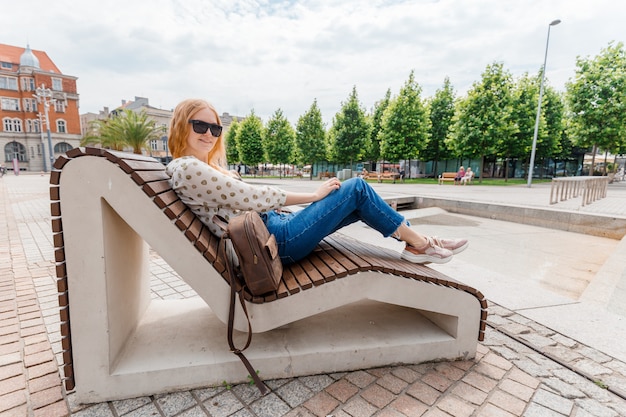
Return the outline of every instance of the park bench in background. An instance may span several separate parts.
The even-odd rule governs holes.
[[[75,148],[56,161],[51,176],[51,214],[57,269],[63,353],[63,377],[67,390],[75,390],[77,402],[97,402],[213,385],[246,381],[245,369],[226,344],[226,324],[229,306],[229,286],[217,248],[218,240],[178,198],[171,188],[162,163],[148,157],[93,148]],[[244,293],[255,336],[246,356],[265,379],[345,371],[403,363],[474,358],[478,341],[484,338],[487,302],[479,291],[429,268],[402,260],[398,253],[335,234],[326,238],[308,258],[286,267],[278,291],[259,297]],[[180,300],[153,300],[150,293],[149,248],[155,250],[200,296]],[[238,311],[234,327],[240,331],[248,330],[244,315]]]
[[[445,182],[454,182],[455,178],[457,174],[456,172],[443,172],[443,173],[439,175],[438,180],[439,185],[443,184]]]

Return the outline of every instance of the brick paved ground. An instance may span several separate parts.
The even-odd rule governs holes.
[[[262,416],[332,416],[336,417],[385,416],[626,416],[626,364],[530,320],[503,307],[491,304],[488,331],[474,361],[432,363],[371,369],[352,372],[267,381],[273,393],[261,398],[255,388],[246,384],[208,388],[126,400],[87,405],[76,404],[72,394],[63,391],[57,365],[61,354],[58,312],[46,182],[34,175],[22,178],[3,178],[0,184],[0,417],[11,416],[221,416],[247,417]],[[195,297],[195,293],[154,253],[151,264],[153,297],[165,299]]]

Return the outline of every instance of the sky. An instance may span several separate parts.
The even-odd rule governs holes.
[[[316,99],[327,127],[355,87],[362,107],[369,112],[389,89],[395,97],[413,72],[424,99],[433,96],[448,76],[457,95],[464,96],[489,65],[499,61],[514,78],[538,72],[543,64],[549,30],[546,83],[563,92],[568,81],[574,81],[577,58],[594,58],[612,42],[626,42],[626,1],[616,0],[257,0],[19,0],[3,6],[0,16],[0,43],[45,51],[63,74],[77,77],[81,114],[115,108],[136,96],[148,98],[151,106],[169,110],[186,97],[203,98],[213,103],[219,112],[244,117],[254,111],[265,123],[279,108],[294,125]],[[562,22],[555,26],[548,26],[555,18]]]

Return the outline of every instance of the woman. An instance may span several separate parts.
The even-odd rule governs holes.
[[[215,235],[221,236],[222,230],[211,221],[216,213],[227,220],[246,210],[254,210],[260,213],[270,233],[275,234],[282,263],[288,264],[306,257],[324,237],[347,225],[361,220],[387,237],[391,236],[407,243],[401,257],[415,263],[445,263],[451,260],[452,255],[465,249],[469,245],[466,239],[440,239],[421,235],[412,230],[403,216],[394,210],[361,178],[353,178],[342,183],[335,177],[322,183],[315,192],[305,193],[285,191],[273,186],[248,184],[241,180],[237,174],[226,169],[225,149],[220,118],[214,107],[204,100],[189,99],[180,103],[175,110],[171,121],[168,144],[170,152],[175,159],[168,164],[167,169],[172,187],[183,201]],[[281,212],[283,206],[312,203],[302,210],[291,213]]]
[[[462,179],[465,175],[465,170],[463,166],[460,166],[460,167],[454,179],[455,185],[459,185],[460,184]]]

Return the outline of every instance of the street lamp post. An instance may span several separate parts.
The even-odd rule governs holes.
[[[52,95],[51,89],[43,87],[45,86],[42,83],[41,87],[36,88],[36,94],[33,96],[37,98],[37,103],[43,103],[45,111],[45,121],[47,128],[47,136],[48,146],[50,165],[50,171],[54,162],[54,156],[51,138],[50,124],[49,117],[49,109],[50,103],[55,101]],[[43,160],[44,164],[44,172],[48,172],[45,155],[45,145],[44,147],[44,156]]]
[[[529,167],[528,176],[527,186],[531,188],[534,164],[536,151],[536,147],[538,134],[538,130],[540,118],[542,97],[543,93],[545,76],[547,59],[549,41],[550,33],[550,27],[560,24],[562,20],[556,19],[549,24],[544,58],[544,62],[542,72],[538,102],[535,126],[534,129],[534,133],[532,145],[531,155]]]

